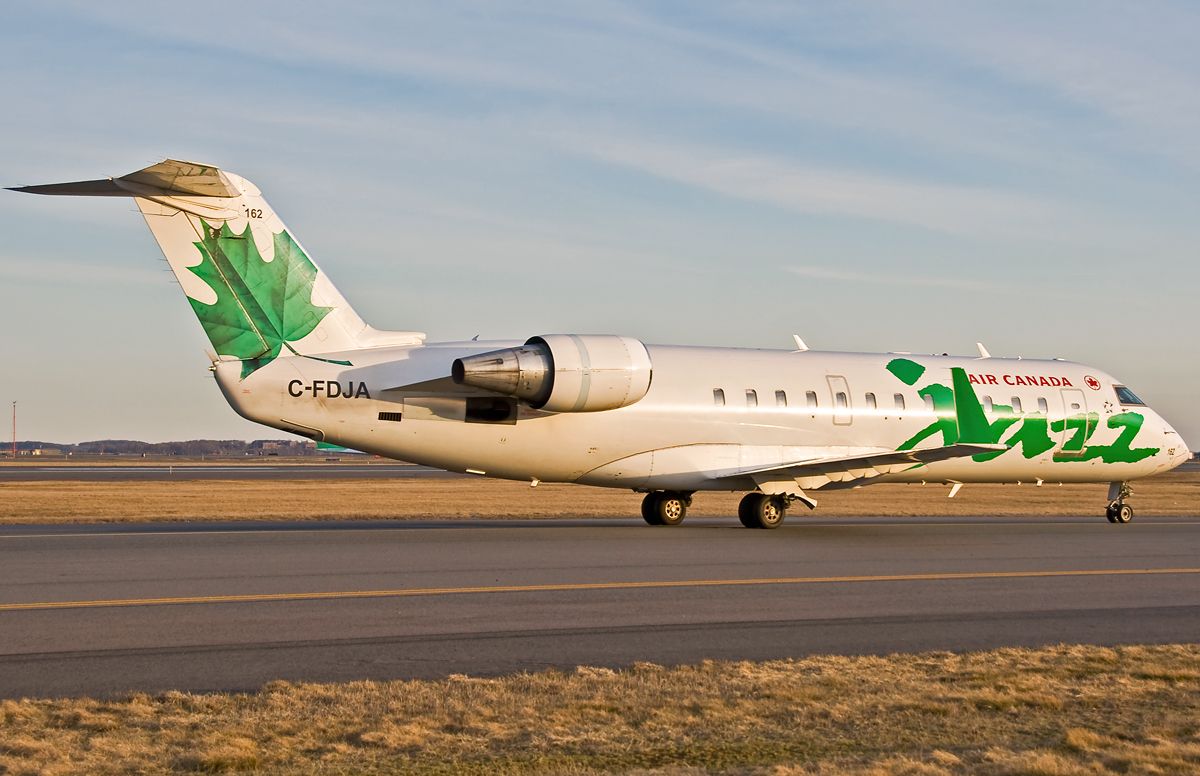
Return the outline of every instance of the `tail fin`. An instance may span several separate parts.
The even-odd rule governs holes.
[[[25,187],[14,190],[40,194],[133,197],[219,357],[243,362],[243,378],[275,358],[284,350],[300,355],[346,351],[367,347],[420,344],[425,336],[418,332],[384,332],[368,327],[301,247],[250,181],[215,167],[183,161],[167,160],[119,178]]]

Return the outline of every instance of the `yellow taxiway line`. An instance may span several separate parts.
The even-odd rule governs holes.
[[[859,576],[803,577],[642,581],[617,581],[609,582],[387,589],[372,590],[246,594],[34,602],[0,604],[0,612],[63,609],[197,604],[247,603],[373,598],[390,598],[475,594],[584,591],[607,590],[795,585],[967,580],[1200,574],[1200,568],[1150,568],[1131,569],[962,572]]]

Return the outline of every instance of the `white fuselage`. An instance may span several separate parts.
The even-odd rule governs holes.
[[[597,412],[544,412],[520,403],[513,418],[468,418],[467,399],[490,394],[450,382],[450,364],[457,358],[522,344],[518,342],[458,342],[324,354],[320,358],[281,357],[242,380],[238,362],[221,362],[214,371],[225,395],[235,410],[253,421],[356,449],[449,470],[511,479],[568,482],[643,490],[754,490],[755,483],[737,472],[783,463],[952,444],[955,425],[954,399],[944,402],[952,366],[965,370],[998,442],[1012,448],[982,461],[968,457],[917,466],[880,477],[893,482],[1120,482],[1171,469],[1191,456],[1181,437],[1149,406],[1122,406],[1114,390],[1115,380],[1103,371],[1068,361],[664,346],[647,346],[653,370],[649,392],[629,406]],[[899,360],[925,368],[920,378],[909,384],[888,369]]]

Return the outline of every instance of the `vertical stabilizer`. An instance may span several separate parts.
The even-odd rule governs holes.
[[[420,344],[424,336],[417,332],[382,332],[368,327],[308,255],[250,181],[210,166],[171,159],[119,178],[27,187],[17,190],[40,194],[133,197],[220,359],[243,361],[243,378],[283,353],[311,356],[379,346]]]

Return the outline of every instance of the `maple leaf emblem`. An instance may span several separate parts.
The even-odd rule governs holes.
[[[216,292],[216,302],[208,304],[189,297],[189,301],[217,353],[243,360],[242,379],[271,362],[287,343],[297,341],[308,335],[333,308],[312,305],[311,297],[318,269],[286,231],[273,234],[274,257],[269,263],[261,257],[248,226],[238,235],[224,222],[219,229],[203,222],[205,236],[195,244],[202,256],[201,263],[188,269]]]

